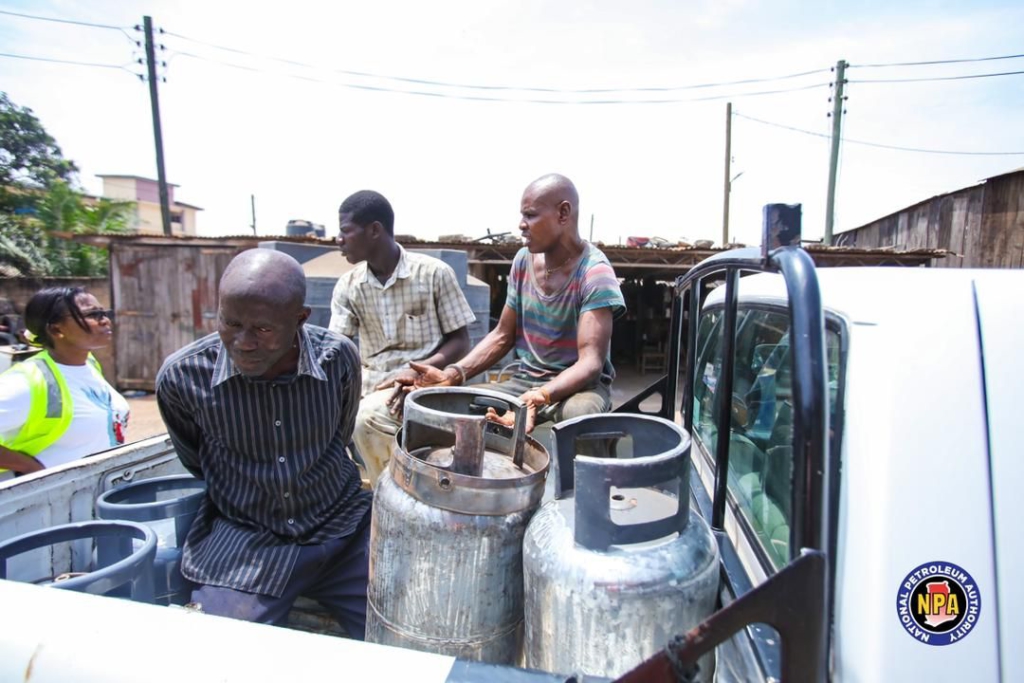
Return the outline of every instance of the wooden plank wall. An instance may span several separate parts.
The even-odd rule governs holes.
[[[1019,268],[1024,267],[1024,172],[993,181],[986,190],[982,209],[981,226],[980,261],[978,265],[985,267]]]
[[[154,390],[156,375],[165,357],[189,343],[216,330],[217,284],[228,263],[241,249],[234,246],[144,246],[116,242],[111,245],[111,280],[113,287],[113,301],[118,323],[115,329],[115,343],[118,350],[116,385],[122,389]]]
[[[1024,268],[1024,171],[990,179],[983,184],[936,197],[856,229],[837,235],[836,245],[863,248],[895,247],[902,249],[946,249],[952,252],[952,256],[931,260],[932,267],[985,267]]]

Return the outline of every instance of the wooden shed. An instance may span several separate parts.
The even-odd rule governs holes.
[[[164,358],[191,342],[217,330],[217,285],[228,263],[240,251],[257,246],[257,240],[219,240],[157,238],[134,240],[111,240],[109,245],[111,298],[115,312],[116,386],[120,389],[154,390],[156,376]]]
[[[922,249],[945,249],[952,253],[947,257],[933,261],[932,265],[939,267],[973,267],[1024,268],[1024,167],[985,180],[976,185],[934,197],[855,229],[838,234],[834,243],[843,246],[872,249],[884,247],[909,250]]]

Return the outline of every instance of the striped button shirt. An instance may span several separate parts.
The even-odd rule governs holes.
[[[382,284],[363,261],[339,278],[333,293],[330,329],[350,337],[358,335],[363,377],[363,395],[368,394],[391,373],[406,366],[409,361],[425,360],[435,353],[443,341],[443,335],[453,332],[474,322],[475,316],[458,284],[453,269],[441,260],[422,254],[407,251],[399,245],[401,253],[398,264],[389,279]]]
[[[182,574],[194,582],[280,597],[289,579],[301,545],[315,544],[355,533],[371,504],[370,493],[361,491],[358,471],[346,453],[359,403],[360,369],[356,348],[351,341],[320,327],[306,325],[299,329],[299,359],[297,372],[271,380],[250,379],[237,371],[216,333],[203,338],[170,355],[158,374],[156,391],[159,408],[181,462],[190,471],[207,482],[207,492],[183,549]]]
[[[625,310],[625,304],[618,280],[608,259],[598,248],[586,242],[586,249],[575,270],[562,289],[549,295],[545,293],[537,283],[532,265],[532,256],[526,247],[520,249],[513,261],[510,272],[506,306],[515,311],[517,323],[515,354],[528,374],[538,377],[554,377],[578,361],[578,319],[583,312],[607,307],[612,309],[613,317],[619,317]],[[609,356],[605,361],[601,375],[606,380],[614,379],[614,370]]]

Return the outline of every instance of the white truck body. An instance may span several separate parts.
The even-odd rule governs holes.
[[[1017,490],[1024,480],[1021,448],[1012,436],[1024,398],[1024,272],[944,269],[836,268],[817,270],[826,321],[840,329],[846,345],[840,462],[838,520],[830,668],[834,681],[923,680],[1024,680],[1024,655],[1016,640],[1024,630],[1024,592],[1013,571],[1024,562],[1024,538],[1014,528],[1024,516],[1024,499]],[[909,571],[928,562],[951,562],[967,570],[976,582],[981,598],[980,616],[963,639],[940,648],[919,642],[901,626],[896,607],[898,590]],[[740,279],[739,310],[769,307],[786,310],[786,289],[780,274],[760,274]],[[771,571],[751,553],[751,539],[740,530],[733,508],[727,526],[754,584]],[[713,457],[698,435],[692,457],[710,494],[713,483]],[[723,304],[724,287],[710,293],[704,310]]]

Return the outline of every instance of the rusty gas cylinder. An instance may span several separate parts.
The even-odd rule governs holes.
[[[397,433],[391,461],[376,486],[372,518],[366,637],[368,641],[493,663],[514,664],[522,642],[523,612],[522,541],[528,523],[540,504],[550,461],[545,448],[525,434],[525,406],[511,396],[486,390],[448,387],[416,390],[406,398],[402,430]],[[487,407],[516,411],[514,430],[485,420]]]

